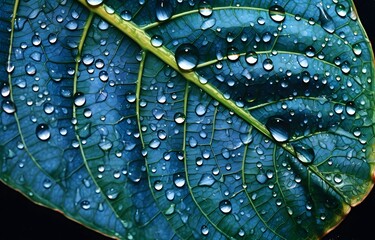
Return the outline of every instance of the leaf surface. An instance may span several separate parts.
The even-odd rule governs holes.
[[[252,1],[146,1],[45,1],[2,1],[1,40],[6,47],[1,49],[1,136],[1,179],[36,202],[61,211],[67,216],[107,235],[118,238],[153,239],[234,239],[313,239],[324,235],[339,223],[352,207],[360,203],[372,188],[374,171],[373,140],[374,75],[373,52],[351,1],[332,2],[328,1]]]

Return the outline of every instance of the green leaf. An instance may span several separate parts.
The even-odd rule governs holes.
[[[125,1],[15,1],[0,1],[1,49],[1,102],[0,179],[8,185],[22,192],[35,202],[63,212],[68,217],[111,237],[126,239],[311,239],[320,238],[340,223],[352,207],[360,203],[373,187],[374,165],[374,110],[374,57],[369,41],[359,21],[352,1],[250,1]]]

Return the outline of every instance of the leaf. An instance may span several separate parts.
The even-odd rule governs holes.
[[[314,239],[322,236],[339,224],[352,207],[360,203],[372,188],[374,172],[373,82],[374,74],[373,53],[366,35],[359,21],[352,1],[277,1],[234,2],[230,1],[142,1],[136,2],[80,0],[79,1],[1,1],[1,31],[1,41],[5,47],[1,49],[1,136],[1,180],[26,195],[33,201],[62,212],[68,217],[111,237],[126,239],[216,239],[239,238],[264,239]]]

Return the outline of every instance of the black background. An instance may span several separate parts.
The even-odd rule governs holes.
[[[60,213],[51,210],[37,205],[29,201],[21,194],[0,183],[0,239],[6,240],[9,239],[15,240],[22,239],[74,239],[105,240],[109,239],[73,221],[69,220]],[[350,213],[339,226],[324,238],[324,240],[357,240],[368,239],[374,234],[375,224],[374,218],[375,214],[375,188],[362,204],[352,209]],[[360,18],[367,32],[372,43],[375,47],[375,0],[356,0],[356,5]]]

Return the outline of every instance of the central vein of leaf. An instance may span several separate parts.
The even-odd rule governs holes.
[[[260,132],[272,140],[272,137],[265,125],[260,122],[250,114],[250,112],[237,106],[234,101],[226,99],[221,92],[209,83],[202,84],[199,79],[199,75],[195,72],[190,72],[182,71],[178,66],[175,59],[174,53],[165,47],[154,48],[151,43],[151,37],[142,29],[137,25],[130,21],[126,21],[116,14],[110,14],[105,10],[105,6],[93,7],[87,4],[85,0],[77,0],[92,12],[96,14],[117,28],[134,41],[146,51],[150,52],[159,57],[163,61],[182,75],[187,80],[193,83],[204,91],[216,100],[239,116],[241,118],[250,124]],[[295,156],[295,152],[293,148],[290,144],[285,143],[281,145],[284,149],[294,156]]]

